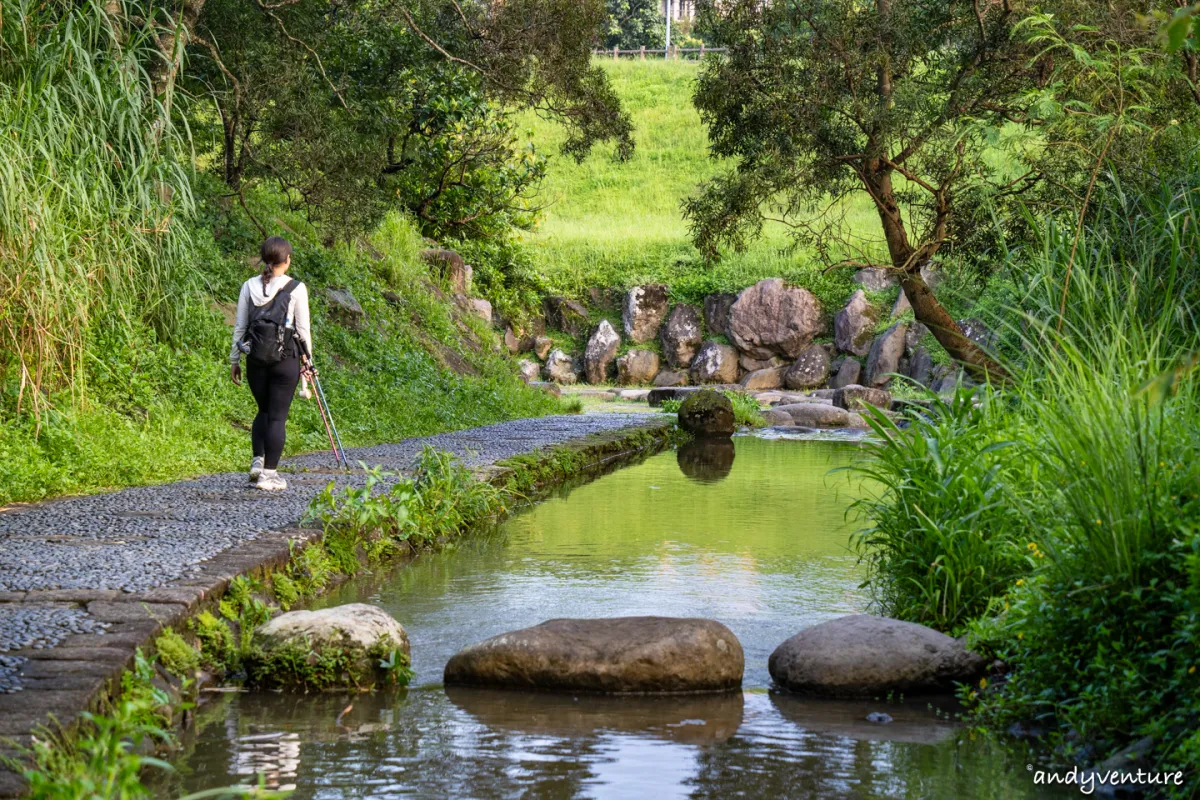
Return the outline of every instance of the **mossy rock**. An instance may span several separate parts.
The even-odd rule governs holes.
[[[724,394],[709,389],[691,393],[683,402],[678,413],[679,424],[686,431],[696,436],[731,436],[736,429],[735,418],[732,403]]]
[[[250,683],[259,687],[297,691],[355,690],[364,691],[391,684],[404,685],[410,676],[410,646],[406,632],[402,625],[381,609],[367,604],[348,604],[318,611],[294,611],[279,616],[256,629],[249,650],[244,659]]]

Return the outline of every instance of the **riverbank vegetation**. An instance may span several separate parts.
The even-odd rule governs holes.
[[[523,120],[529,127],[531,140],[547,155],[548,165],[538,202],[545,207],[534,230],[525,236],[535,274],[548,291],[582,298],[590,287],[624,287],[654,282],[666,283],[679,300],[697,303],[714,291],[737,291],[763,278],[781,277],[811,290],[832,306],[851,292],[850,272],[844,270],[825,275],[807,251],[792,251],[785,225],[771,225],[743,252],[730,254],[716,264],[705,264],[691,240],[680,206],[701,181],[719,171],[721,164],[710,159],[707,134],[691,99],[700,69],[696,62],[660,60],[601,62],[632,121],[636,146],[628,162],[613,161],[610,148],[601,147],[581,163],[556,153],[565,134],[556,122],[530,114]],[[869,224],[871,208],[860,202],[851,213]]]
[[[440,43],[422,36],[437,10],[391,8],[397,18],[381,26],[369,2],[330,17],[320,2],[243,4],[189,0],[172,9],[130,0],[108,3],[7,3],[0,31],[0,444],[0,503],[173,479],[243,466],[252,403],[227,380],[228,324],[239,283],[257,273],[251,257],[267,232],[287,235],[295,247],[293,275],[310,285],[318,363],[346,445],[364,444],[558,410],[554,401],[522,387],[487,325],[452,304],[445,281],[417,257],[432,238],[470,254],[481,290],[508,283],[514,232],[527,223],[529,194],[542,172],[540,157],[516,137],[510,120],[517,109],[542,104],[568,116],[565,147],[581,154],[595,141],[628,142],[628,126],[601,72],[588,66],[592,32],[605,12],[601,3],[575,3],[553,9],[508,4],[493,29],[511,32],[503,48],[470,36],[477,19],[437,22]],[[312,407],[298,402],[291,424],[289,453],[321,447],[320,423]],[[327,289],[348,290],[362,309],[336,301]],[[528,24],[551,15],[556,25]]]
[[[1143,766],[1161,771],[1184,770],[1186,785],[1172,790],[1185,797],[1200,789],[1200,663],[1200,400],[1194,376],[1200,347],[1200,274],[1195,261],[1200,244],[1200,180],[1195,172],[1163,183],[1156,194],[1129,195],[1114,181],[1098,185],[1095,217],[1080,233],[1052,223],[1039,227],[1039,245],[1013,254],[1012,303],[1005,311],[1009,335],[1020,342],[1020,354],[1005,361],[1015,381],[1003,391],[962,392],[913,415],[904,429],[877,415],[872,422],[879,436],[861,469],[884,490],[857,505],[869,525],[855,542],[869,569],[868,586],[882,612],[963,635],[1007,665],[984,689],[971,686],[967,695],[978,719],[1001,729],[1042,731],[1056,761],[1092,764],[1147,736],[1153,743]]]
[[[123,675],[121,690],[100,713],[84,715],[75,729],[43,731],[14,765],[30,783],[30,797],[45,800],[86,797],[150,797],[172,767],[155,755],[179,748],[179,726],[186,723],[198,669],[216,680],[271,685],[272,662],[256,651],[252,632],[281,610],[313,600],[340,582],[403,556],[450,544],[455,537],[562,482],[577,479],[618,456],[654,452],[678,441],[678,430],[672,426],[649,426],[598,434],[558,447],[517,456],[499,464],[505,471],[491,481],[482,480],[451,454],[426,448],[410,478],[370,469],[364,486],[338,490],[332,483],[310,505],[304,521],[321,529],[321,536],[294,553],[288,564],[256,576],[242,575],[233,578],[215,606],[200,611],[179,629],[165,629],[153,642],[152,657],[138,651],[134,668]],[[301,676],[306,687],[317,690],[338,684],[345,653],[308,654],[285,650],[289,672]],[[372,651],[389,687],[406,685],[412,674],[407,656],[396,649]],[[188,795],[187,800],[209,797],[272,797],[280,794],[249,785]]]

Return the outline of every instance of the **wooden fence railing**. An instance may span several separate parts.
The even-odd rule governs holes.
[[[706,47],[702,45],[698,47],[683,48],[675,46],[665,49],[648,49],[644,46],[637,49],[620,49],[616,47],[609,49],[599,49],[593,50],[593,55],[617,59],[621,57],[636,57],[644,60],[647,55],[671,59],[688,58],[701,58],[710,53],[724,53],[726,48],[714,47]]]

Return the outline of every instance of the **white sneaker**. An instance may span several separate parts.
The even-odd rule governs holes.
[[[249,472],[249,480],[252,484],[257,482],[264,468],[265,458],[260,456],[253,457]]]
[[[286,480],[279,476],[276,470],[270,469],[263,469],[255,485],[257,489],[265,491],[282,491],[287,488],[287,484]]]

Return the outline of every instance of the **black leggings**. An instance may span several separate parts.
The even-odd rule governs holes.
[[[252,444],[254,457],[264,456],[266,469],[275,469],[282,455],[285,442],[287,417],[300,375],[300,361],[298,357],[291,357],[272,364],[264,364],[248,359],[246,372],[248,385],[259,409],[252,426]]]

